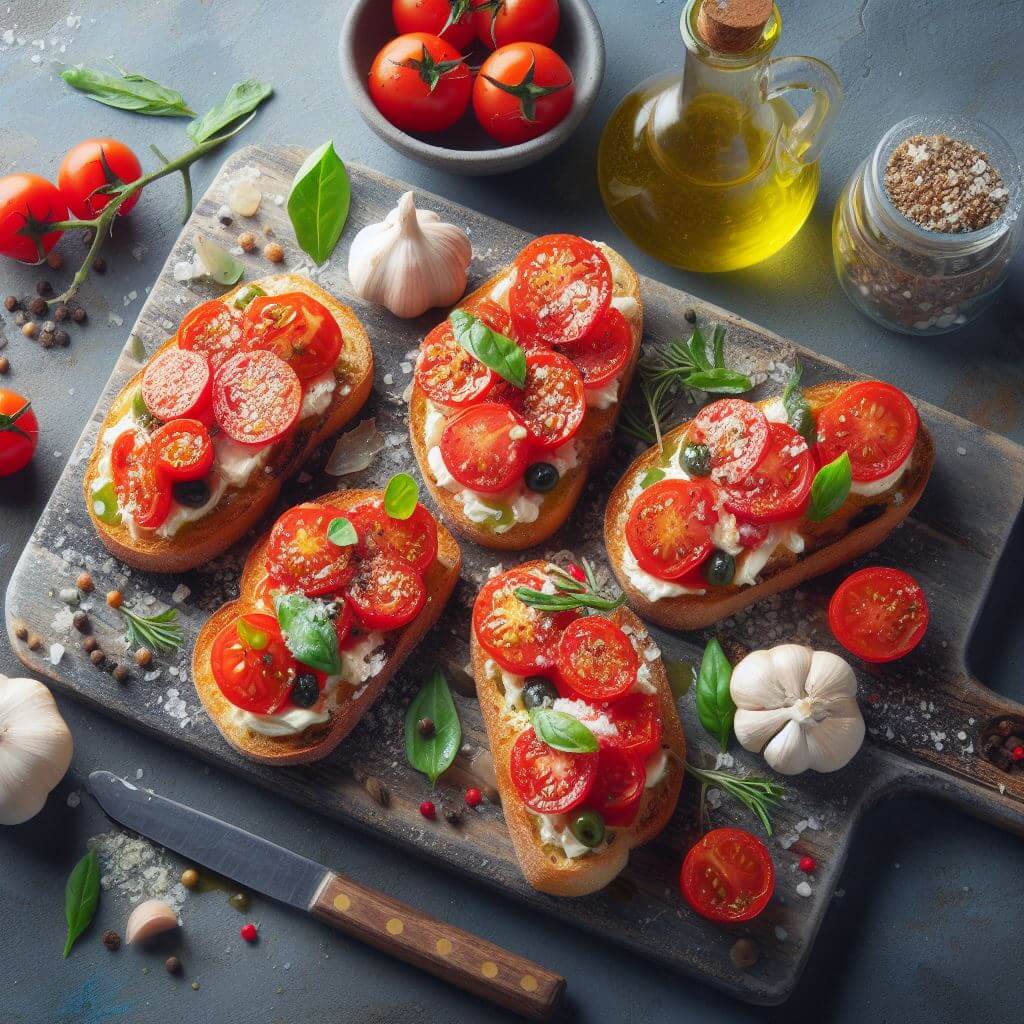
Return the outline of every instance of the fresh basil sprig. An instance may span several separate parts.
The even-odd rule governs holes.
[[[287,201],[287,209],[299,246],[318,264],[323,264],[330,256],[341,234],[348,217],[351,197],[351,184],[345,165],[334,149],[333,142],[328,141],[309,154],[295,176]]]
[[[232,86],[224,100],[201,117],[196,118],[185,128],[188,134],[196,144],[209,140],[240,119],[251,113],[273,93],[273,87],[254,79],[250,79]]]
[[[274,601],[275,611],[286,645],[295,658],[304,665],[332,676],[340,673],[342,666],[336,627],[323,602],[313,600],[299,593],[278,594]]]
[[[100,888],[99,865],[95,851],[90,851],[76,864],[67,881],[65,889],[65,913],[67,924],[67,935],[63,955],[66,959],[74,944],[92,921],[98,904]]]
[[[440,670],[435,668],[429,679],[421,688],[407,709],[405,720],[405,743],[407,759],[413,768],[427,775],[433,785],[452,763],[461,745],[461,726],[446,678]],[[424,719],[429,719],[432,724],[431,730],[421,730],[419,723]]]
[[[832,515],[841,508],[850,493],[852,482],[852,468],[848,452],[844,451],[835,459],[818,470],[812,483],[810,505],[806,514],[810,520],[820,522]]]
[[[721,750],[726,752],[730,740],[736,707],[731,697],[730,686],[732,667],[717,640],[713,638],[708,643],[702,658],[696,684],[696,708],[699,720],[705,729],[718,740]]]
[[[343,517],[338,517],[331,520],[328,525],[327,536],[332,543],[339,547],[346,547],[355,545],[358,541],[358,536],[356,530],[351,521]]]
[[[386,513],[390,518],[398,520],[406,520],[412,516],[417,506],[419,494],[418,482],[408,473],[399,473],[392,477],[385,488],[384,497],[384,508]]]
[[[530,719],[537,737],[553,749],[571,753],[593,753],[599,750],[598,741],[591,730],[576,718],[568,713],[543,707],[537,707],[530,710]]]
[[[524,388],[526,381],[526,358],[524,350],[513,340],[490,328],[482,320],[466,310],[456,309],[449,316],[456,342],[487,367],[518,388]]]
[[[787,417],[787,423],[810,443],[813,439],[815,428],[815,423],[813,414],[800,386],[803,368],[799,360],[796,360],[792,374],[784,389],[782,396],[782,401]]]
[[[568,610],[589,609],[611,611],[622,605],[625,600],[624,594],[614,598],[605,597],[598,588],[591,563],[586,559],[581,559],[585,581],[581,582],[559,567],[552,565],[545,570],[548,578],[554,586],[556,593],[550,594],[533,588],[517,587],[514,592],[515,596],[526,605],[547,612],[556,612]]]
[[[181,117],[195,117],[195,112],[189,108],[180,93],[141,75],[119,69],[120,77],[82,66],[66,68],[60,75],[70,86],[96,101],[115,108],[152,116]]]

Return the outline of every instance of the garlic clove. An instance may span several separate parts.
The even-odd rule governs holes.
[[[737,739],[745,749],[759,754],[770,741],[792,718],[790,708],[755,710],[740,708],[735,713],[733,726]]]
[[[814,652],[810,647],[793,644],[784,644],[772,648],[769,652],[776,681],[786,694],[787,703],[801,699],[805,693],[805,682],[813,660]]]
[[[858,705],[853,698],[845,698],[830,707],[830,717],[816,728],[806,729],[806,737],[810,767],[819,772],[826,773],[845,767],[861,747],[865,736],[865,724]]]
[[[167,903],[157,899],[152,899],[139,904],[131,913],[126,926],[126,942],[130,944],[137,942],[145,943],[157,935],[178,927],[179,923],[177,914]]]
[[[785,689],[776,677],[771,650],[757,650],[747,655],[734,669],[730,683],[730,689],[733,700],[737,706],[750,709],[773,709],[788,706],[792,701]]]
[[[810,665],[805,684],[807,695],[818,701],[829,701],[839,698],[855,698],[857,691],[857,683],[855,675],[851,667],[844,659],[828,651],[815,651]]]
[[[765,747],[764,756],[767,763],[775,770],[784,775],[795,775],[806,771],[812,764],[805,729],[795,721],[790,720],[783,728]]]

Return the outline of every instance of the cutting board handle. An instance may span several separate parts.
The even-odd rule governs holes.
[[[459,929],[430,917],[377,891],[365,888],[343,876],[331,874],[325,880],[309,909],[314,917],[363,942],[456,986],[531,1019],[546,1020],[557,1010],[565,989],[565,979],[530,961]]]

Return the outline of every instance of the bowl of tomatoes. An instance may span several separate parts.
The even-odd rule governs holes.
[[[394,149],[429,166],[463,175],[486,175],[514,171],[545,156],[566,141],[593,107],[604,73],[604,42],[598,21],[586,0],[354,0],[342,28],[339,50],[342,73],[349,94],[367,125]]]

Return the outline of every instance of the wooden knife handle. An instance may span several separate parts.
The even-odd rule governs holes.
[[[377,891],[365,888],[342,876],[332,874],[327,876],[309,909],[314,917],[390,955],[420,968],[447,982],[529,1018],[542,1020],[549,1019],[557,1009],[565,988],[565,979],[532,962],[459,929],[430,917]]]

